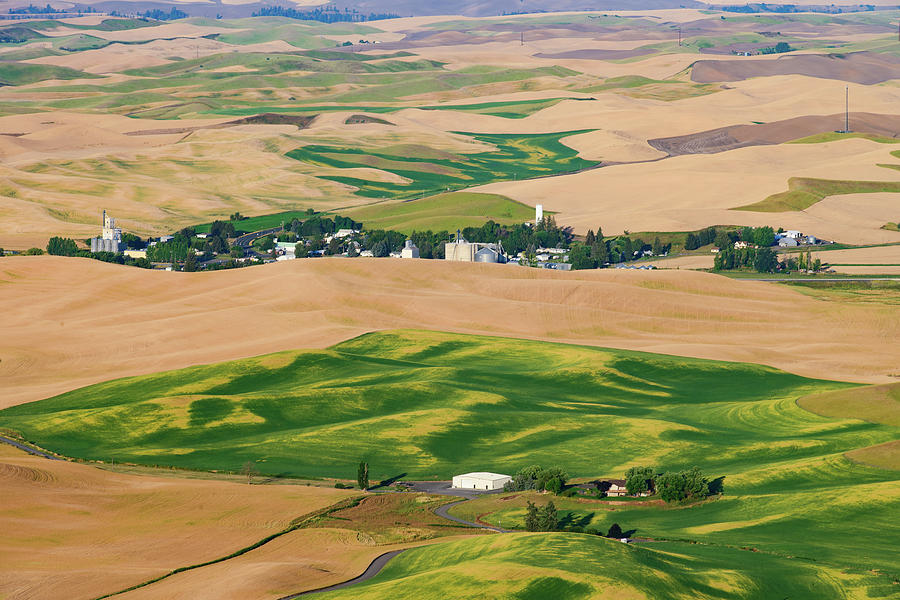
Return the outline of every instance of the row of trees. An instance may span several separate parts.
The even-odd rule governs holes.
[[[95,252],[93,253],[88,250],[78,248],[74,239],[55,236],[50,238],[47,245],[47,254],[54,255],[72,257],[84,257],[107,262],[140,267],[141,268],[152,268],[151,262],[146,258],[133,259],[122,254],[111,252]],[[32,248],[24,254],[44,254],[40,249]]]
[[[280,6],[264,6],[259,10],[252,13],[252,17],[269,16],[284,17],[293,19],[315,21],[327,23],[350,22],[361,22],[396,18],[400,15],[389,13],[371,13],[365,14],[353,9],[346,8],[342,11],[334,7],[316,8],[312,10],[301,10]]]
[[[732,247],[725,247],[714,257],[714,269],[718,271],[748,268],[752,269],[759,273],[770,273],[775,271],[780,265],[775,252],[769,248],[746,248],[736,249]]]
[[[656,492],[666,503],[672,503],[699,500],[711,495],[710,482],[697,466],[685,471],[657,473],[653,467],[643,466],[635,466],[626,471],[626,489],[630,495],[637,495],[647,492]],[[722,487],[719,482],[713,493],[721,493]]]
[[[504,486],[504,491],[524,491],[528,490],[549,491],[557,495],[561,493],[564,488],[569,476],[564,470],[559,467],[544,468],[539,465],[532,465],[519,470],[513,477],[511,481]]]

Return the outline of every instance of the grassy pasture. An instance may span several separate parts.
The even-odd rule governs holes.
[[[900,194],[900,182],[882,181],[833,180],[810,178],[792,177],[788,181],[788,191],[773,194],[761,201],[732,209],[759,212],[786,212],[801,211],[806,209],[829,196],[849,194],[891,192]]]
[[[800,559],[790,559],[745,551],[676,543],[632,546],[594,536],[555,533],[551,534],[515,534],[474,538],[409,550],[393,559],[379,575],[364,584],[322,595],[323,599],[351,598],[365,600],[412,598],[443,600],[478,598],[508,598],[518,600],[578,600],[591,598],[718,599],[734,598],[768,600],[772,598],[810,599],[841,598],[853,587],[878,581],[872,576],[847,574]]]
[[[363,223],[367,229],[391,229],[407,233],[417,230],[448,231],[471,226],[480,226],[489,220],[504,223],[519,223],[533,218],[534,210],[530,207],[500,195],[468,192],[452,192],[410,201],[378,203],[351,209],[336,211]]]
[[[66,67],[14,62],[0,63],[0,86],[16,86],[29,84],[47,80],[64,80],[101,78],[101,76],[87,73]]]
[[[587,130],[546,134],[463,134],[496,147],[493,151],[468,154],[444,154],[422,158],[420,153],[406,153],[402,150],[393,153],[357,148],[316,145],[308,145],[288,152],[287,156],[318,167],[345,169],[363,167],[372,167],[393,173],[408,180],[403,183],[384,182],[331,174],[320,177],[358,188],[357,195],[372,198],[413,199],[502,180],[525,179],[577,171],[595,166],[594,162],[581,159],[576,151],[560,142],[563,138],[587,132]]]

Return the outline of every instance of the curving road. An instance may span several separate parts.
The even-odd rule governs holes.
[[[62,459],[31,447],[27,446],[5,436],[0,436],[0,443],[5,443],[22,450],[30,454],[52,460],[62,460]]]
[[[467,501],[467,499],[464,499],[445,504],[435,509],[434,513],[438,516],[448,520],[475,528],[485,529],[501,533],[508,533],[512,531],[470,521],[469,521],[450,515],[449,510],[454,506]]]
[[[283,597],[278,600],[292,600],[301,596],[337,590],[356,585],[372,578],[382,571],[390,560],[409,549],[401,549],[382,554],[375,558],[361,575],[341,583],[321,588],[314,589]],[[450,515],[448,511],[454,506],[468,500],[468,498],[459,500],[442,505],[434,510],[434,514],[442,518],[461,524],[480,529],[485,529],[501,533],[506,533],[510,531],[469,521]]]
[[[354,578],[338,584],[306,591],[280,598],[279,600],[292,600],[301,596],[337,590],[358,584],[371,578],[378,574],[387,564],[391,559],[408,549],[401,549],[388,552],[376,557],[362,574]]]

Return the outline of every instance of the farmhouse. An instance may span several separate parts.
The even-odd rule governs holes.
[[[627,494],[626,482],[622,479],[611,479],[600,482],[600,489],[605,492],[608,497],[617,497],[626,496]]]
[[[452,488],[462,489],[485,490],[498,490],[503,489],[504,485],[512,480],[511,476],[500,474],[485,472],[473,472],[465,474],[454,476],[452,480]]]

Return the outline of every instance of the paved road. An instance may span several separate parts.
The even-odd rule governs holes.
[[[330,586],[307,591],[283,597],[278,600],[291,600],[306,595],[336,590],[356,585],[374,577],[386,566],[389,561],[408,549],[402,549],[385,553],[375,558],[361,575],[341,583]],[[441,506],[434,510],[435,514],[445,519],[475,528],[485,529],[501,533],[510,532],[507,530],[489,526],[469,521],[452,516],[448,512],[451,507],[471,499],[472,495]],[[445,485],[449,482],[417,482],[439,486]],[[467,490],[452,490],[456,492],[464,492]]]
[[[463,499],[451,503],[445,504],[435,509],[434,513],[439,516],[448,520],[475,528],[485,529],[501,533],[507,533],[511,531],[500,528],[468,521],[451,515],[449,514],[449,510],[454,506],[467,501],[467,499]]]
[[[248,250],[251,247],[253,242],[257,239],[272,234],[277,233],[282,231],[282,227],[271,228],[245,234],[236,238],[234,243]]]
[[[13,446],[30,454],[53,460],[62,460],[59,458],[51,455],[44,452],[22,444],[14,440],[0,435],[0,442]]]
[[[357,577],[347,581],[334,585],[307,591],[284,597],[278,600],[291,600],[306,595],[331,591],[341,589],[355,585],[372,578],[380,572],[387,564],[392,559],[406,550],[406,548],[385,553],[375,558],[365,571]]]

